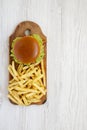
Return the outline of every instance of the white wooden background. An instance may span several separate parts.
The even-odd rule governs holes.
[[[0,107],[0,130],[87,130],[87,0],[30,0],[0,0],[0,90],[2,94],[3,101]],[[48,71],[47,70],[48,76],[48,100],[44,105],[38,106],[21,107],[10,104],[7,98],[8,73],[7,69],[8,63],[8,38],[15,28],[18,23],[25,20],[32,20],[40,25],[44,33],[48,39],[48,61],[47,65]]]

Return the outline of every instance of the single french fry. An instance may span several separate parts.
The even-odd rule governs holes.
[[[15,89],[16,90],[22,92],[37,92],[35,93],[39,92],[36,90],[25,88],[21,88],[16,86]]]
[[[24,87],[33,81],[31,80],[33,79],[28,79],[30,80],[26,80],[28,81],[24,83],[23,86]]]
[[[39,79],[43,78],[43,74],[39,75],[41,76],[36,77],[33,81],[34,82],[38,81]]]
[[[32,98],[31,103],[37,103],[41,101],[40,99],[33,99]]]
[[[38,81],[41,86],[44,86],[41,79],[38,80]]]
[[[41,91],[41,94],[42,92],[44,96],[45,94],[45,93],[43,89],[35,83],[32,84],[37,88],[37,89]]]
[[[24,105],[21,99],[17,93],[16,91],[12,91],[11,95],[16,99],[19,105]]]
[[[36,94],[35,93],[35,92],[27,94],[26,95],[27,99],[28,98]]]
[[[22,96],[23,101],[25,105],[28,105],[28,102],[25,96]]]
[[[17,92],[19,96],[20,95],[21,95],[29,93],[28,91],[19,91]]]
[[[26,66],[23,67],[23,70],[26,70],[30,67],[26,65]]]
[[[12,70],[15,76],[18,76],[18,74],[15,68],[14,61],[12,61],[12,67],[11,65],[12,69]]]
[[[41,64],[41,66],[42,72],[44,76],[43,75],[44,86],[46,86],[46,80],[45,76],[44,63],[42,59]]]
[[[43,98],[43,94],[39,94],[41,95],[35,95],[33,96],[37,99],[41,99],[42,96]]]
[[[15,79],[13,79],[9,81],[9,84],[13,83],[14,81],[15,83]]]
[[[12,95],[8,94],[8,98],[15,103],[18,104],[18,101],[17,103],[16,99],[13,98]]]
[[[18,68],[17,69],[19,75],[21,76],[21,73],[23,69],[23,64],[19,64]]]
[[[18,81],[17,77],[14,75],[9,65],[8,69],[13,78]]]

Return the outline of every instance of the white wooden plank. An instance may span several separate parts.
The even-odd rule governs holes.
[[[3,130],[7,129],[8,130],[28,130],[26,129],[35,130],[87,130],[87,113],[86,109],[87,105],[87,60],[87,26],[86,28],[87,18],[86,14],[87,10],[87,0],[67,0],[63,1],[51,0],[43,0],[45,1],[37,0],[38,1],[32,0],[17,0],[13,1],[9,0],[0,0],[0,24],[1,28],[0,33],[0,63],[1,80],[0,85],[2,89],[2,92],[4,96],[4,100],[2,105],[0,109],[0,129]],[[6,88],[8,79],[7,71],[8,61],[8,37],[12,32],[16,25],[23,20],[32,20],[38,23],[42,28],[43,32],[47,35],[48,39],[48,67],[47,65],[48,71],[48,99],[47,103],[41,106],[20,107],[11,105],[7,100],[6,96],[7,92]],[[61,17],[62,19],[62,31],[61,28]],[[8,119],[9,116],[10,122]],[[62,13],[62,18],[61,16]]]
[[[57,59],[60,55],[57,56],[55,50],[60,51],[60,42],[61,22],[61,11],[56,0],[52,1],[48,0],[41,1],[41,0],[34,1],[36,0],[17,0],[13,1],[9,0],[0,0],[0,17],[1,15],[0,24],[1,28],[0,35],[0,43],[1,47],[0,52],[0,62],[1,82],[0,84],[2,89],[3,99],[3,104],[1,105],[0,112],[0,130],[29,130],[27,129],[34,130],[40,130],[57,129],[57,116],[56,118],[57,111],[57,107],[55,110],[55,104],[56,106],[58,92],[55,91],[58,89],[54,89],[54,85],[58,86],[57,85],[56,83],[54,84],[54,76],[56,81],[56,77],[57,75],[59,79],[59,74],[54,72],[53,71],[53,66],[52,62],[54,61],[56,63],[55,66],[56,70],[60,67],[60,63],[59,65],[60,59],[58,62],[58,68],[57,65]],[[48,100],[46,104],[39,106],[21,107],[10,104],[6,97],[7,95],[7,89],[6,89],[8,82],[8,73],[7,69],[8,63],[8,38],[15,28],[15,27],[18,23],[22,21],[23,20],[31,20],[37,22],[41,27],[44,33],[47,35],[48,39],[48,78]],[[55,102],[54,103],[54,98],[55,92],[57,93]],[[55,58],[54,60],[53,58],[52,51],[54,52]],[[54,43],[58,42],[57,46],[55,46],[56,44]],[[56,124],[54,128],[54,125],[54,124],[56,120]],[[53,74],[51,77],[51,73]],[[53,109],[53,113],[51,112]],[[52,80],[52,82],[49,81]],[[55,38],[56,35],[56,40]],[[53,94],[52,93],[53,90]]]
[[[87,1],[83,0],[70,0],[72,1],[66,0],[68,1],[63,1],[62,6],[62,42],[63,46],[62,61],[62,85],[63,87],[61,100],[60,111],[60,129],[81,130],[86,130],[87,128],[87,122],[86,124],[87,118],[87,113],[86,109],[87,105],[87,79],[86,81],[87,75],[87,43],[87,30],[86,26],[87,20],[86,14],[87,8]]]

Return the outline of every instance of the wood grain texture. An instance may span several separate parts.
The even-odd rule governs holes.
[[[86,16],[87,10],[87,1],[85,0],[70,0],[72,1],[67,0],[62,2],[62,66],[62,95],[63,95],[60,102],[61,102],[60,108],[62,109],[60,113],[61,118],[61,122],[60,126],[62,125],[61,129],[67,130],[65,129],[72,130],[87,130],[87,109],[86,111],[87,105],[87,26],[86,28],[87,20],[87,14]]]
[[[43,0],[45,1],[39,0],[14,0],[16,1],[8,0],[0,0],[0,73],[0,81],[1,91],[3,95],[3,102],[0,108],[0,130],[87,130],[87,25],[86,27],[87,21],[87,0]],[[48,52],[47,68],[48,72],[48,99],[45,105],[39,106],[21,107],[10,104],[6,96],[7,94],[8,74],[7,68],[8,64],[8,38],[10,34],[11,34],[18,23],[25,20],[29,20],[33,21],[37,23],[41,26],[42,30],[48,39],[48,44],[47,48]]]
[[[3,96],[3,102],[0,108],[0,130],[57,130],[59,123],[57,118],[58,114],[57,110],[59,105],[57,105],[59,98],[59,92],[60,72],[60,48],[61,44],[60,42],[61,22],[61,9],[57,0],[43,0],[45,1],[39,0],[14,0],[16,1],[8,0],[0,0],[0,73],[0,83],[1,89]],[[22,21],[24,21],[27,20],[33,21],[39,24],[44,34],[47,36],[48,40],[48,100],[44,105],[38,106],[23,107],[17,106],[12,105],[7,98],[7,94],[8,76],[8,69],[7,71],[8,63],[8,56],[9,52],[8,48],[9,42],[9,38],[10,34],[12,34],[16,25]],[[56,74],[54,70],[54,65],[55,63],[55,66]],[[54,102],[54,95],[56,99],[55,100]],[[56,50],[58,54],[56,56]]]
[[[47,63],[46,65],[47,57],[47,39],[45,35],[43,33],[40,27],[37,23],[29,21],[24,21],[20,23],[19,23],[15,29],[14,31],[9,38],[9,64],[12,64],[13,59],[14,58],[10,57],[10,53],[12,48],[12,43],[14,39],[18,37],[22,37],[26,36],[25,33],[26,30],[30,30],[30,35],[34,34],[38,34],[41,38],[43,42],[44,50],[45,55],[43,59],[43,67],[45,72],[46,86],[45,86],[47,89]],[[39,102],[35,102],[37,103],[32,102],[32,104],[40,105],[45,103],[47,99],[47,94],[43,95],[40,99],[42,101]],[[12,75],[9,73],[9,81],[13,79]],[[19,64],[15,62],[15,67],[17,70],[17,68]],[[16,104],[11,100],[10,99],[11,103]],[[40,63],[39,66],[40,68]]]

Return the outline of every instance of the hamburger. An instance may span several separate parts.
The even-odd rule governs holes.
[[[20,63],[24,63],[22,64],[28,65],[34,63],[39,63],[44,56],[45,55],[44,52],[44,47],[43,42],[41,38],[38,34],[34,34],[30,36],[18,37],[17,38],[13,40],[12,44],[11,55],[15,61],[15,62]]]

